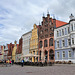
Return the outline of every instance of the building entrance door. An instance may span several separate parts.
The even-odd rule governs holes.
[[[49,60],[54,60],[54,51],[51,49],[49,52]]]
[[[48,51],[45,51],[45,60],[47,63],[48,57]]]

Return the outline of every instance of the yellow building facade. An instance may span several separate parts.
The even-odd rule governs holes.
[[[17,48],[16,40],[14,43],[14,47],[12,53],[12,61],[13,59],[15,63],[16,56],[16,52]]]
[[[33,26],[31,39],[30,40],[30,48],[29,53],[31,54],[38,55],[38,29],[36,24],[33,25]],[[38,58],[36,57],[32,57],[30,60],[30,61],[35,62],[39,61],[38,60]]]

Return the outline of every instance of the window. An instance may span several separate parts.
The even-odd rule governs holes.
[[[51,49],[49,52],[49,58],[50,60],[54,60],[54,51]]]
[[[50,29],[51,31],[51,28]]]
[[[47,40],[44,40],[44,47],[45,47],[49,46],[47,44]]]
[[[59,30],[60,35],[61,37],[61,30]]]
[[[74,31],[75,29],[75,23],[74,25]]]
[[[57,57],[59,60],[59,52],[57,52]]]
[[[62,40],[62,45],[64,48],[65,45],[64,40]]]
[[[74,46],[74,38],[72,38],[72,43]]]
[[[35,56],[35,51],[33,51],[33,52]]]
[[[41,39],[45,37],[44,36],[40,36]]]
[[[40,41],[40,48],[42,48],[42,41]]]
[[[48,36],[46,33],[45,37],[47,38]]]
[[[59,41],[57,41],[57,46],[59,49]]]
[[[52,27],[52,31],[54,31],[54,27]]]
[[[45,51],[45,61],[49,60],[48,59],[48,51]]]
[[[59,32],[57,30],[57,37],[59,37]]]
[[[71,51],[69,51],[68,54],[69,57],[71,57]]]
[[[68,39],[68,40],[68,44],[70,47],[71,43],[70,39]]]
[[[52,38],[50,39],[49,40],[49,46],[53,46],[53,38]]]
[[[62,29],[62,35],[64,35],[64,29]]]
[[[41,32],[42,35],[43,31],[43,29]]]
[[[67,31],[65,27],[65,36],[67,33]]]
[[[70,32],[70,30],[68,26],[68,35]]]
[[[38,56],[38,51],[37,54]]]
[[[41,62],[41,50],[40,53],[39,59]]]
[[[63,59],[65,56],[65,51],[63,51]]]
[[[46,32],[48,32],[48,29],[45,29]]]
[[[71,29],[73,32],[73,24],[71,24]]]
[[[55,35],[54,34],[54,33],[51,32],[50,35],[50,37]]]

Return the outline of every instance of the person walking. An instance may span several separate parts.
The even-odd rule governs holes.
[[[22,59],[21,64],[23,68],[24,65],[24,59]]]
[[[8,64],[8,60],[6,60],[6,68]]]
[[[12,66],[14,64],[14,60],[12,60]]]
[[[9,62],[9,63],[11,67],[11,59]]]
[[[10,62],[8,59],[8,64],[9,66],[9,62]]]
[[[6,59],[4,62],[6,66]]]

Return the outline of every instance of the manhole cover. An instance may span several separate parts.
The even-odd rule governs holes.
[[[31,72],[25,72],[28,73],[33,73]]]

